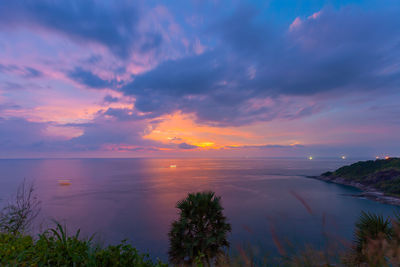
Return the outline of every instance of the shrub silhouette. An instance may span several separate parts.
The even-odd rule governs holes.
[[[176,206],[180,211],[180,217],[178,221],[173,222],[171,230],[169,234],[170,243],[169,254],[170,263],[190,265],[199,261],[210,266],[210,262],[216,259],[225,253],[223,249],[229,247],[229,243],[227,240],[227,235],[231,230],[230,224],[226,222],[226,218],[223,214],[223,209],[220,203],[220,197],[215,196],[215,192],[201,192],[188,194],[187,198],[178,202]]]
[[[38,215],[40,211],[40,202],[38,199],[36,194],[34,194],[34,188],[33,184],[28,184],[25,179],[18,187],[16,196],[4,207],[0,211],[0,233],[13,233],[11,234],[23,233],[28,230],[32,223]]]

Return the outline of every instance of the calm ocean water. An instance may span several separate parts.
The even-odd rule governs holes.
[[[151,253],[153,257],[167,258],[168,242],[167,234],[172,221],[177,218],[176,202],[185,197],[188,192],[211,190],[221,196],[226,215],[232,225],[231,242],[233,248],[250,244],[262,250],[267,249],[275,253],[276,249],[271,236],[274,231],[279,240],[288,240],[295,245],[312,244],[317,247],[323,247],[326,233],[333,239],[351,239],[354,223],[362,210],[391,215],[396,207],[349,196],[359,191],[348,187],[332,184],[303,177],[307,175],[317,175],[325,171],[333,169],[352,162],[339,160],[269,159],[40,159],[36,160],[0,160],[0,199],[4,200],[16,191],[17,187],[24,178],[35,183],[36,191],[42,202],[42,212],[37,224],[42,227],[52,224],[50,218],[66,223],[71,233],[79,227],[86,236],[96,233],[97,241],[107,243],[114,243],[126,238],[136,247],[142,251]],[[56,182],[60,179],[71,179],[71,186],[61,186]],[[176,168],[169,167],[176,164]]]

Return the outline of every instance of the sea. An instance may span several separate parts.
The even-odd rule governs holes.
[[[41,211],[35,222],[32,232],[37,232],[53,226],[55,221],[65,224],[70,235],[80,229],[82,237],[91,237],[94,233],[94,241],[104,245],[115,244],[125,239],[140,251],[150,254],[152,258],[168,259],[168,233],[172,222],[178,218],[177,202],[187,196],[189,192],[214,191],[221,199],[224,213],[233,230],[229,235],[230,251],[248,251],[259,256],[276,255],[300,248],[311,247],[318,249],[326,249],[334,244],[348,245],[353,237],[354,225],[362,211],[376,213],[388,217],[399,211],[398,207],[380,203],[354,196],[360,191],[350,187],[308,178],[357,161],[356,159],[317,159],[309,160],[305,158],[219,158],[197,159],[181,158],[135,158],[133,159],[0,159],[0,205],[5,205],[15,194],[19,185],[24,181],[34,185],[35,193],[41,201]]]

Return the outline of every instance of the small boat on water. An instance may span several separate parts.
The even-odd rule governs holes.
[[[176,165],[170,165],[170,168],[176,168],[178,166]]]
[[[58,179],[58,184],[61,186],[67,186],[71,185],[71,180],[65,179],[60,179],[59,181]]]

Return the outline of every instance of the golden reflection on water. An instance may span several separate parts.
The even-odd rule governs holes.
[[[176,202],[185,197],[188,192],[207,190],[212,190],[211,172],[215,166],[212,161],[206,160],[175,160],[163,159],[141,160],[45,160],[38,162],[36,173],[40,173],[36,181],[43,205],[42,210],[42,219],[49,218],[67,222],[73,229],[80,227],[85,232],[96,232],[107,240],[114,227],[118,227],[116,240],[126,238],[121,234],[132,232],[132,226],[137,233],[132,238],[138,242],[145,237],[145,233],[151,232],[150,238],[155,241],[164,240],[171,223],[176,217]]]
[[[59,185],[62,186],[67,186],[71,185],[71,180],[67,179],[59,179],[58,182]]]

